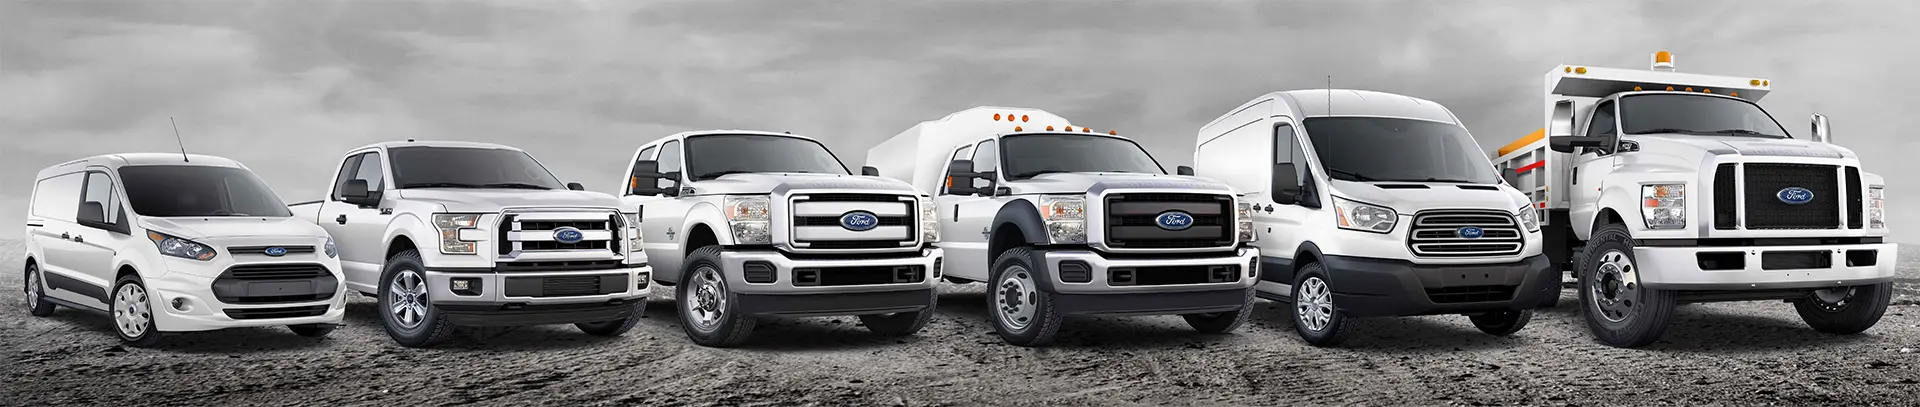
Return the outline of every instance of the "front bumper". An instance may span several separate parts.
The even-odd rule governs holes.
[[[1894,279],[1897,245],[1892,243],[1845,245],[1666,247],[1651,247],[1643,245],[1634,249],[1635,262],[1639,270],[1639,282],[1649,288],[1673,290],[1740,290],[1817,288],[1885,283]],[[1825,252],[1825,264],[1801,264],[1769,269],[1767,257],[1787,255],[1792,252],[1811,254]]]
[[[811,257],[794,258],[783,252],[771,250],[735,250],[721,252],[721,267],[729,288],[736,296],[744,313],[759,315],[812,316],[879,314],[923,310],[933,303],[933,291],[941,274],[939,267],[945,251],[938,248],[928,248],[902,257],[851,257],[845,258]],[[920,267],[918,282],[836,285],[824,284],[837,269],[912,267]],[[750,263],[760,267],[771,268],[773,282],[747,282],[746,271]],[[808,271],[814,280],[824,285],[806,285],[797,271]]]
[[[1416,264],[1405,260],[1340,256],[1326,256],[1322,261],[1334,294],[1334,303],[1346,315],[1356,317],[1374,317],[1472,313],[1505,310],[1535,309],[1546,295],[1558,295],[1561,281],[1559,273],[1551,267],[1545,255],[1535,255],[1513,263],[1496,264],[1438,265]]]
[[[631,303],[648,299],[653,291],[650,266],[642,264],[613,269],[566,271],[522,271],[502,272],[485,269],[442,269],[430,268],[426,270],[431,304],[446,315],[453,324],[465,326],[513,326],[605,321],[626,318],[630,313]],[[578,295],[548,295],[544,292],[548,279],[564,277],[577,282],[581,278],[598,277],[602,294]],[[452,290],[454,279],[467,280],[470,292],[457,293]],[[619,284],[617,289],[606,284]]]
[[[150,295],[150,305],[156,329],[163,332],[181,332],[204,331],[230,328],[314,324],[341,324],[344,318],[345,284],[334,284],[332,296],[321,300],[262,304],[228,304],[220,301],[213,289],[215,278],[180,272],[171,272],[161,276],[147,278],[144,283]],[[184,300],[184,309],[177,309],[172,305],[176,299]],[[334,279],[340,278],[335,268]]]
[[[1162,258],[1126,256],[1108,256],[1092,250],[1045,250],[1040,253],[1046,271],[1041,288],[1053,294],[1053,306],[1063,314],[1124,316],[1133,315],[1163,315],[1236,311],[1248,305],[1250,289],[1257,283],[1259,250],[1254,247],[1240,247],[1233,254],[1214,257],[1176,257]],[[1182,268],[1187,270],[1178,272],[1203,272],[1214,267],[1232,267],[1231,281],[1176,284],[1138,284],[1157,268]],[[1069,282],[1061,276],[1063,264],[1085,264],[1088,276],[1087,282]],[[1131,273],[1136,284],[1123,284],[1126,273]]]

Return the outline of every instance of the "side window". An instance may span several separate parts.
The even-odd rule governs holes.
[[[1615,119],[1616,115],[1614,101],[1607,101],[1597,106],[1594,111],[1586,135],[1589,136],[1606,136],[1615,134]]]
[[[76,220],[76,204],[80,199],[82,173],[74,173],[47,178],[37,182],[34,191],[31,212],[34,216],[49,220],[72,222]]]
[[[1274,134],[1275,140],[1275,163],[1294,163],[1296,178],[1296,185],[1306,185],[1309,174],[1309,163],[1305,156],[1304,151],[1291,124],[1282,124],[1276,125]]]
[[[87,172],[82,197],[76,219],[80,221],[88,221],[106,224],[117,224],[119,212],[119,203],[115,196],[115,188],[111,178],[102,172]]]
[[[638,154],[638,160],[648,160],[652,158],[657,149],[657,146],[653,147],[647,147],[641,150]]]
[[[380,153],[366,153],[360,162],[353,178],[367,181],[368,191],[382,191],[384,184],[383,180],[384,176],[381,166],[382,161]]]
[[[995,171],[997,167],[997,155],[998,151],[993,140],[989,140],[981,143],[974,149],[974,153],[972,161],[973,167],[973,172],[986,172]],[[991,184],[985,179],[974,179],[975,188],[984,188]]]
[[[343,192],[347,181],[351,179],[357,171],[360,162],[367,154],[360,154],[351,156],[344,160],[338,173],[335,180],[336,184],[332,193],[331,199],[338,200]]]
[[[658,166],[661,172],[679,172],[684,170],[683,166],[682,153],[679,141],[671,141],[662,145],[657,157]]]

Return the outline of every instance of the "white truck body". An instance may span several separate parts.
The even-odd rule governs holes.
[[[1371,91],[1318,89],[1268,93],[1229,111],[1199,130],[1194,157],[1196,175],[1217,179],[1248,193],[1264,265],[1258,292],[1264,298],[1294,303],[1295,329],[1313,345],[1336,345],[1349,318],[1441,314],[1473,314],[1475,323],[1490,334],[1505,335],[1524,327],[1529,310],[1558,298],[1559,282],[1542,255],[1541,235],[1523,194],[1502,182],[1458,119],[1445,107],[1428,100]],[[1297,289],[1306,289],[1307,299],[1294,298]]]
[[[679,290],[677,305],[690,338],[704,346],[732,346],[748,338],[754,317],[859,315],[871,331],[902,336],[916,332],[935,311],[935,280],[941,276],[943,251],[934,245],[940,237],[932,222],[930,197],[906,183],[886,178],[853,175],[824,146],[805,136],[758,131],[713,130],[679,133],[641,145],[634,152],[619,191],[622,209],[641,214],[645,249],[657,271],[653,278]]]
[[[230,159],[201,155],[143,153],[95,156],[49,167],[37,175],[27,227],[27,294],[35,314],[50,313],[54,304],[112,314],[121,339],[137,346],[152,345],[161,332],[202,331],[226,328],[288,325],[301,335],[322,336],[343,321],[345,292],[334,242],[324,230],[288,213],[275,194],[246,167]]]
[[[1599,284],[1604,289],[1582,295],[1590,326],[1608,344],[1639,347],[1657,338],[1664,328],[1638,325],[1634,316],[1669,313],[1663,303],[1771,299],[1791,300],[1817,329],[1850,333],[1870,327],[1884,308],[1885,285],[1894,277],[1895,244],[1885,242],[1883,178],[1863,171],[1854,152],[1828,142],[1824,117],[1816,115],[1812,138],[1796,138],[1755,103],[1772,89],[1767,78],[1674,73],[1671,53],[1655,53],[1653,70],[1637,70],[1569,65],[1556,66],[1545,75],[1543,129],[1498,150],[1495,160],[1512,182],[1528,192],[1547,225],[1548,255],[1571,269],[1584,285]],[[1657,296],[1638,310],[1613,296]],[[1840,326],[1820,321],[1846,319]],[[1605,288],[1616,283],[1630,290]]]
[[[1234,190],[1224,184],[1194,177],[1169,175],[1137,144],[1116,135],[1077,128],[1059,116],[1031,108],[978,107],[916,125],[869,150],[868,161],[881,175],[910,182],[921,190],[934,191],[943,247],[949,255],[946,271],[949,282],[990,282],[997,330],[1010,343],[1026,346],[1048,343],[1057,329],[1060,314],[1146,315],[1183,314],[1200,330],[1225,332],[1236,328],[1248,310],[1258,249],[1245,246],[1241,238],[1250,234]],[[1007,173],[1006,162],[1032,167],[1033,174]]]
[[[394,339],[407,346],[426,346],[438,340],[450,326],[507,326],[574,323],[589,333],[616,335],[630,328],[651,292],[647,259],[639,251],[633,215],[618,211],[618,200],[604,193],[575,190],[579,184],[560,185],[558,179],[522,150],[494,144],[438,141],[374,143],[344,154],[326,200],[291,205],[296,216],[322,226],[338,240],[348,288],[380,299],[380,313]]]

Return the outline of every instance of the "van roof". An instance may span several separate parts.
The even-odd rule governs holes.
[[[1272,92],[1253,99],[1223,114],[1207,124],[1204,128],[1214,126],[1222,120],[1258,103],[1272,99],[1279,99],[1303,114],[1302,118],[1340,116],[1367,116],[1412,118],[1459,124],[1457,118],[1441,104],[1425,99],[1384,92],[1350,89],[1307,89]]]
[[[488,148],[520,150],[511,146],[490,143],[458,141],[391,141],[371,144],[355,148],[352,150],[362,150],[370,148],[424,147],[463,148]]]
[[[73,160],[45,168],[38,173],[37,179],[42,179],[53,175],[70,172],[92,166],[101,166],[114,169],[126,166],[155,165],[173,165],[247,168],[235,160],[217,156],[190,154],[183,155],[179,153],[120,153],[99,155]]]

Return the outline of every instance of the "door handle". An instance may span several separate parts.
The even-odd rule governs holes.
[[[25,226],[32,227],[41,227],[45,226],[41,223],[35,222],[28,222]]]
[[[72,241],[75,242],[84,243],[85,241],[83,236],[81,235],[73,235],[72,237]]]
[[[344,226],[347,222],[347,217],[344,213],[336,217],[335,222]]]
[[[958,222],[960,219],[959,220],[958,206],[959,205],[955,204],[952,211],[954,219],[954,222]]]
[[[68,234],[70,233],[63,232],[60,236],[63,240],[72,240],[72,235]]]

